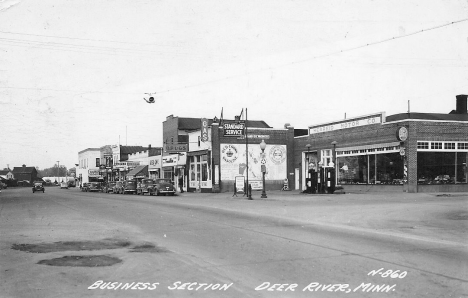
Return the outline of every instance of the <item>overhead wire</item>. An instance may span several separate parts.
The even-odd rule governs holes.
[[[112,47],[99,46],[85,45],[62,43],[56,42],[44,41],[24,40],[18,39],[4,38],[0,37],[0,43],[7,43],[8,45],[24,47],[37,47],[46,48],[54,50],[73,51],[80,52],[84,52],[91,51],[88,53],[115,54],[130,54],[134,53],[139,54],[159,54],[182,55],[193,55],[185,53],[180,53],[173,51],[169,52],[152,50],[146,49],[135,49]],[[154,57],[148,55],[149,58]],[[108,51],[113,51],[113,53]]]
[[[253,74],[272,70],[310,61],[335,55],[358,50],[364,48],[400,39],[434,30],[468,21],[468,17],[460,20],[454,21],[444,24],[416,31],[406,34],[364,44],[354,47],[335,51],[311,57],[273,66],[262,68],[252,71],[245,72],[241,74],[228,76],[213,80],[203,82],[195,84],[182,86],[180,87],[157,91],[158,94],[206,85],[231,79],[242,77]],[[26,89],[43,90],[54,91],[77,92],[100,93],[111,93],[134,94],[139,94],[141,93],[123,92],[95,91],[74,90],[60,89],[38,88],[10,87],[0,86],[0,88],[7,89]],[[105,51],[109,49],[116,50],[120,48],[105,47],[93,47]],[[71,44],[53,43],[51,44],[64,45],[72,46]],[[80,46],[85,48],[92,49],[93,46]],[[14,34],[16,33],[0,31],[0,33],[9,33]],[[13,41],[21,42],[21,40],[10,39]],[[0,37],[0,42],[5,39]],[[116,41],[105,41],[108,42],[118,42]],[[22,41],[27,43],[32,41]],[[59,38],[68,38],[66,37],[56,37]],[[81,39],[79,38],[69,38],[72,39]],[[67,49],[57,49],[60,50],[69,50]],[[39,44],[44,42],[35,42]],[[101,40],[93,40],[96,41],[103,41]],[[46,37],[52,37],[51,35]]]
[[[133,42],[123,41],[107,40],[101,39],[93,39],[85,38],[69,37],[59,36],[49,35],[35,34],[25,33],[6,31],[1,31],[0,29],[0,33],[6,34],[21,35],[29,36],[42,37],[54,38],[65,39],[75,40],[88,41],[96,41],[101,42],[116,43],[125,44],[146,45],[167,46],[169,45],[165,45],[150,43]]]
[[[321,58],[323,58],[356,50],[371,46],[372,46],[399,39],[441,28],[453,25],[459,23],[468,21],[468,17],[464,19],[460,20],[420,30],[410,33],[399,36],[388,38],[378,41],[368,43],[358,46],[346,49],[335,51],[328,53],[290,62],[278,65],[271,67],[262,68],[255,71],[247,72],[242,74],[230,76],[218,79],[197,84],[170,89],[160,91],[157,93],[163,93],[190,88],[196,87],[225,80],[241,77],[248,75],[276,69],[286,67],[292,65],[306,62]]]

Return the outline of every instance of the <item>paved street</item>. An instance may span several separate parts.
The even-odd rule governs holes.
[[[62,189],[47,187],[44,193],[32,193],[30,188],[13,188],[1,191],[0,198],[1,297],[377,297],[468,297],[468,194],[437,195],[433,194],[377,194],[307,195],[296,192],[270,192],[267,199],[261,199],[257,191],[252,201],[226,193],[218,194],[185,193],[172,197],[166,197],[85,193],[77,189]]]

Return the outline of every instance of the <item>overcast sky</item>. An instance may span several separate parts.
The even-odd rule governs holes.
[[[297,128],[341,119],[380,112],[390,115],[407,112],[409,100],[412,112],[447,113],[455,108],[455,95],[468,93],[468,0],[439,1],[435,0],[341,1],[319,0],[290,1],[282,0],[234,1],[114,0],[110,1],[0,0],[0,168],[25,165],[43,168],[51,167],[58,161],[69,168],[78,162],[78,151],[110,144],[162,146],[162,122],[169,116],[218,118],[223,107],[225,118],[232,118],[244,108],[248,108],[248,119],[266,121],[271,127],[280,128],[287,122]],[[155,91],[156,104],[147,104],[142,98]]]

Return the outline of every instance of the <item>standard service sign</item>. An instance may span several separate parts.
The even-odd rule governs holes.
[[[245,124],[243,123],[239,123],[233,122],[231,123],[226,123],[223,125],[224,131],[224,137],[228,137],[232,136],[233,137],[237,137],[245,135]]]

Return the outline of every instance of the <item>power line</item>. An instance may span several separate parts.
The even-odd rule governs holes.
[[[269,71],[280,68],[309,61],[357,50],[363,48],[380,44],[391,41],[438,29],[449,26],[468,21],[468,18],[436,26],[420,30],[414,32],[399,36],[389,38],[378,41],[368,43],[351,48],[336,51],[308,58],[290,62],[271,67],[263,68],[253,71],[242,73],[243,74],[229,76],[196,84],[188,85],[170,89],[157,91],[158,94],[190,88],[206,85],[218,82],[245,76],[266,71]],[[0,86],[0,89],[15,89],[38,90],[69,92],[103,93],[128,94],[142,94],[139,92],[123,92],[101,91],[92,91],[78,90],[60,89],[38,88],[14,87],[8,86],[4,87]]]
[[[295,61],[279,65],[272,67],[263,68],[258,70],[237,75],[227,77],[215,80],[205,82],[198,84],[191,85],[165,90],[160,91],[157,93],[165,93],[173,91],[196,87],[225,80],[236,78],[248,75],[285,67],[292,65],[310,61],[316,59],[323,58],[347,52],[353,51],[367,47],[391,41],[434,30],[464,22],[468,21],[468,18],[436,26],[420,30],[414,32],[399,36],[393,37],[378,41],[374,42],[367,43],[356,47],[336,51],[325,54],[320,55],[305,59]]]
[[[30,36],[43,37],[54,38],[69,39],[73,40],[92,41],[104,42],[115,43],[127,44],[144,45],[149,45],[164,46],[168,46],[170,45],[165,45],[150,43],[129,42],[123,41],[108,40],[96,39],[90,39],[82,38],[70,37],[58,36],[46,35],[34,34],[24,33],[14,32],[4,31],[0,31],[0,33],[8,34],[21,35]]]
[[[159,54],[182,55],[189,55],[191,54],[172,52],[174,51],[168,52],[151,50],[141,49],[133,49],[112,47],[85,45],[52,42],[38,41],[17,39],[5,38],[0,38],[0,43],[5,43],[11,46],[28,47],[37,47],[46,48],[54,50],[71,51],[88,53],[105,54],[130,54],[134,53],[139,54]],[[114,51],[114,53],[110,53],[109,51]],[[152,56],[146,56],[149,57],[154,57]]]

